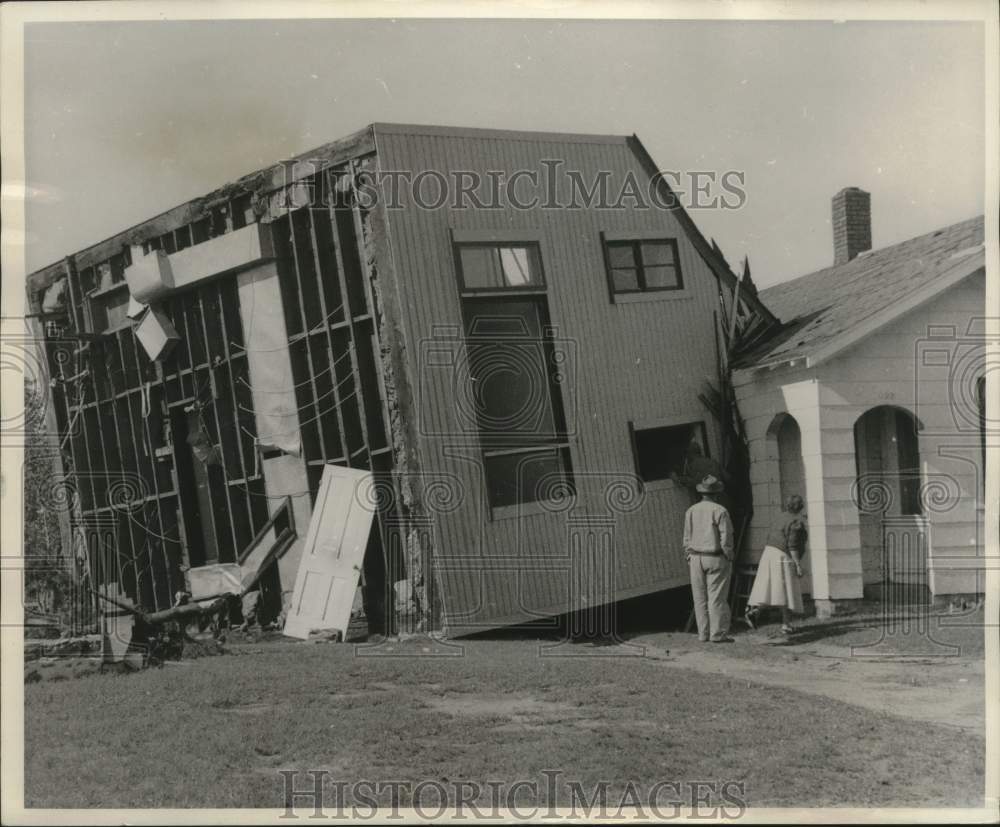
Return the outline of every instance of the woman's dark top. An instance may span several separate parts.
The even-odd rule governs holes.
[[[782,551],[789,552],[795,551],[801,554],[804,550],[807,534],[805,519],[801,514],[794,514],[783,511],[770,527],[766,543],[777,548]]]

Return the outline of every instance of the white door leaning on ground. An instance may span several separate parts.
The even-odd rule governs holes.
[[[298,570],[291,604],[284,628],[284,635],[305,639],[314,631],[339,630],[345,639],[374,512],[374,497],[370,495],[373,481],[371,472],[327,464],[324,468]]]

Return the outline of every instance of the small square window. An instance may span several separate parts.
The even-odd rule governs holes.
[[[698,469],[687,468],[693,464],[692,459],[703,459],[707,454],[704,423],[697,422],[677,425],[632,430],[633,444],[637,474],[644,483],[669,479],[675,476],[703,476]],[[697,450],[691,447],[696,444]]]
[[[658,240],[608,240],[604,241],[610,289],[613,294],[653,292],[683,289],[676,239]]]

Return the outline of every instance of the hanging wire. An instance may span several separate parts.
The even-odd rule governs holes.
[[[297,407],[295,411],[284,413],[275,413],[270,415],[285,418],[295,416],[309,407],[315,407],[321,402],[337,392],[341,386],[353,381],[354,377],[353,374],[346,377],[335,385],[331,386],[330,390],[315,398],[303,406]],[[237,403],[237,407],[245,413],[255,414],[256,410]],[[341,404],[355,394],[356,390],[350,395],[341,400]],[[334,408],[339,407],[335,404]]]
[[[142,523],[135,519],[132,510],[124,510],[128,520],[139,528],[150,537],[161,540],[161,541],[178,543],[180,538],[160,534],[148,527],[148,523]],[[142,547],[147,557],[151,558],[151,551],[145,551],[149,544],[148,538],[146,542]],[[178,523],[174,523],[168,530],[172,530],[178,527]],[[144,518],[146,515],[145,510],[147,504],[144,503],[142,507]],[[137,553],[136,558],[140,557]]]
[[[320,418],[338,410],[343,404],[352,398],[357,395],[357,389],[350,394],[342,398],[339,403],[326,408],[307,420],[299,421],[299,426],[288,431],[271,433],[267,436],[289,436],[299,432],[303,426],[308,425],[319,420]],[[294,415],[290,412],[287,416]]]
[[[230,488],[239,488],[246,496],[256,497],[268,500],[279,500],[288,497],[295,498],[313,494],[309,489],[302,491],[296,492],[275,494],[271,495],[266,493],[262,494],[252,491],[244,485],[238,482],[230,484]]]
[[[343,309],[345,302],[341,302],[336,308],[307,330],[299,332],[288,338],[287,342],[275,348],[253,349],[247,348],[244,344],[241,348],[236,342],[229,341],[230,346],[240,349],[248,353],[267,353],[276,352],[287,349],[289,345],[294,344],[323,329],[329,322],[332,317]],[[252,324],[252,314],[250,320]]]
[[[330,365],[314,375],[313,378],[292,385],[286,390],[273,390],[255,389],[246,380],[243,376],[238,376],[237,380],[255,393],[272,394],[282,394],[310,384],[315,380],[332,371],[343,359],[351,354],[352,350],[350,348],[330,363]]]

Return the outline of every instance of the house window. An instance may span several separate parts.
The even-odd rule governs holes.
[[[708,457],[707,443],[704,422],[696,422],[669,426],[637,429],[630,424],[637,474],[643,482],[652,482],[680,477],[697,477],[703,469],[695,466]],[[697,450],[690,446],[697,444]]]
[[[683,290],[683,284],[676,239],[646,240],[605,240],[604,245],[609,284],[612,295]]]
[[[474,419],[482,450],[482,458],[489,504],[496,509],[548,499],[556,482],[571,485],[571,467],[562,399],[557,378],[564,356],[552,333],[539,252],[535,244],[456,244],[464,328],[466,360],[463,370],[467,373],[456,403],[459,415]]]
[[[530,288],[544,287],[539,251],[536,245],[500,244],[460,244],[459,249],[459,273],[464,291]]]

